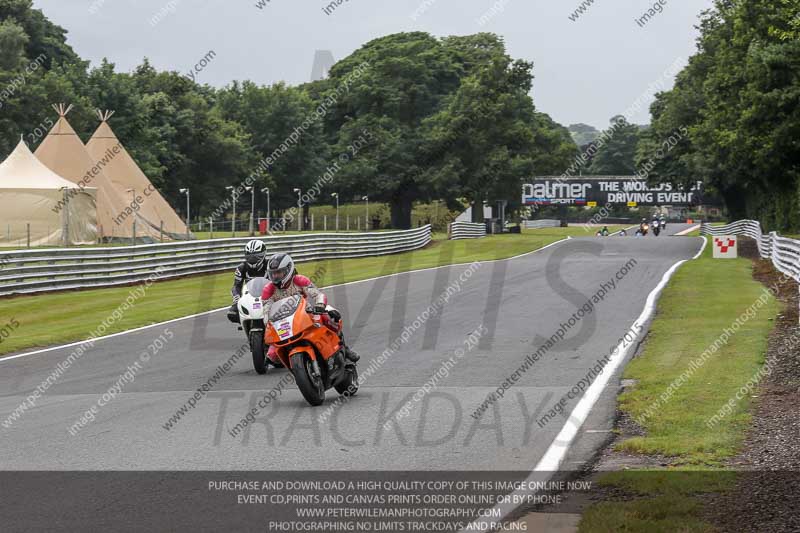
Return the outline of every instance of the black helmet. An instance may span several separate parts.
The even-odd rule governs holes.
[[[245,261],[247,262],[248,266],[256,270],[263,268],[266,257],[266,246],[264,242],[259,240],[252,240],[245,245]]]
[[[283,289],[287,288],[291,284],[292,280],[296,273],[294,262],[289,254],[277,253],[270,258],[267,266],[268,270],[268,279],[276,286]]]

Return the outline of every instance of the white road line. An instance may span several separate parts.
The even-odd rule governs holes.
[[[618,346],[615,353],[603,371],[588,388],[570,415],[567,422],[555,438],[526,480],[529,487],[535,482],[548,481],[562,464],[575,437],[608,384],[612,376],[624,362],[630,351],[636,347],[636,342],[626,346],[623,340]],[[630,328],[649,322],[655,312],[658,297],[679,267],[688,261],[682,260],[672,266],[664,275],[659,283],[648,296],[643,311]],[[494,521],[500,522],[519,507],[511,502],[516,500],[512,497],[508,503],[497,505],[493,508],[499,510],[501,517],[492,515]],[[523,498],[538,491],[520,490],[513,493]],[[707,240],[703,239],[704,243],[693,259],[700,257],[704,251]],[[481,530],[472,529],[468,526],[461,532]],[[472,524],[473,528],[478,524]],[[515,501],[526,501],[518,499]]]
[[[229,307],[225,307],[175,319],[170,320],[117,333],[95,338],[90,340],[79,341],[63,345],[55,346],[34,351],[10,356],[0,356],[0,363],[15,359],[48,352],[78,346],[89,343],[96,343],[96,342],[153,328],[168,324],[214,313],[227,309]]]
[[[694,226],[675,234],[675,236],[684,236],[700,228],[702,226],[698,225]]]
[[[704,237],[702,238],[703,242],[700,250],[693,258],[693,260],[699,259],[702,255],[704,252],[707,245],[708,241],[709,240]]]
[[[219,312],[226,310],[228,306],[221,308],[144,326],[105,336],[46,348],[9,356],[0,356],[0,363],[16,359],[74,347],[89,343],[95,343],[109,339],[150,329],[173,323]],[[329,289],[342,286],[353,285],[395,276],[457,266],[469,265],[475,263],[492,263],[500,261],[509,261],[524,257],[547,249],[568,241],[572,237],[568,237],[559,241],[550,244],[536,250],[508,258],[502,259],[470,262],[444,265],[417,270],[400,272],[376,277],[323,287],[320,289]]]

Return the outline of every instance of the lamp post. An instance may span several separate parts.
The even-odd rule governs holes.
[[[187,236],[188,240],[190,233],[190,188],[183,188],[178,191],[186,196],[187,203],[186,206],[186,218]]]
[[[245,191],[250,192],[251,194],[251,209],[249,225],[249,230],[251,238],[255,234],[254,227],[255,202],[255,188],[251,186],[252,187],[245,187]]]
[[[298,196],[298,231],[302,231],[302,215],[303,217],[302,208],[302,190],[299,188],[294,188],[293,190]]]
[[[365,227],[365,231],[368,231],[369,219],[369,197],[367,196],[363,196],[362,198],[366,203],[366,212]]]
[[[63,232],[62,243],[64,247],[69,246],[69,208],[68,204],[69,200],[68,187],[61,187],[62,195],[65,208],[62,211],[62,234]],[[30,224],[28,224],[28,248],[30,248]],[[10,229],[9,231],[9,241],[10,239]]]
[[[268,234],[271,230],[270,221],[271,212],[270,211],[270,189],[268,188],[262,188],[260,193],[265,193],[267,197],[267,230]]]
[[[231,191],[233,204],[232,228],[232,237],[235,237],[236,227],[236,189],[232,186],[227,186],[226,189]]]
[[[336,199],[336,219],[335,228],[338,233],[339,229],[339,194],[335,192],[330,195]]]

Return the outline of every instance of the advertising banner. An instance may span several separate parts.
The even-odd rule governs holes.
[[[702,203],[702,182],[698,181],[690,190],[682,190],[670,184],[648,185],[646,180],[633,176],[603,176],[572,178],[566,179],[554,176],[549,176],[535,178],[523,186],[522,204],[527,205],[562,205],[585,206],[626,205],[631,207],[642,206],[690,206]]]

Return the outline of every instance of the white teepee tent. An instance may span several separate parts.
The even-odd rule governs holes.
[[[97,242],[96,197],[97,189],[89,187],[82,188],[56,174],[35,157],[22,140],[0,167],[0,246],[25,246],[29,241],[31,246],[48,246],[93,244]]]
[[[165,239],[186,239],[187,229],[185,224],[136,163],[116,136],[107,122],[115,112],[111,111],[98,111],[101,124],[86,145],[87,149],[95,164],[103,166],[105,174],[120,188],[126,190],[133,190],[144,198],[137,215],[138,223],[143,229],[147,225],[151,231],[159,232],[163,229]]]
[[[96,164],[91,157],[80,139],[65,117],[73,107],[61,104],[53,106],[60,118],[34,154],[53,171],[70,181],[83,186],[97,187],[97,207],[99,232],[103,239],[107,240],[132,238],[134,231],[134,221],[140,204],[135,201],[136,193],[117,185],[106,175],[102,164]],[[135,229],[137,239],[157,240],[159,233],[138,222]]]

